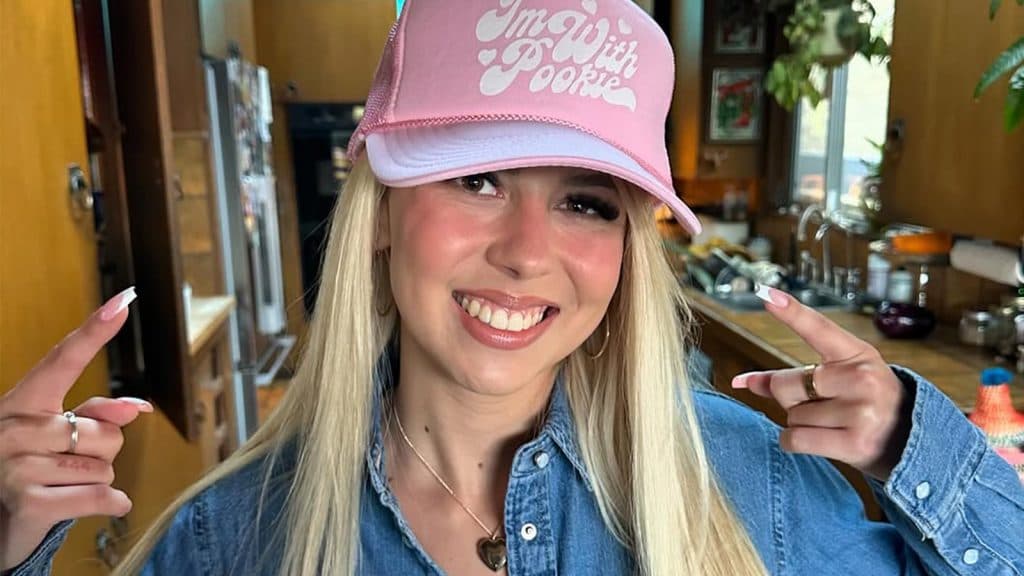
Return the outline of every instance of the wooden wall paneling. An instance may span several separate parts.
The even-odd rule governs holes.
[[[310,102],[349,102],[365,100],[389,30],[395,19],[395,3],[381,0],[292,0],[285,2],[274,0],[252,0],[259,63],[269,69],[277,94],[290,82],[297,88],[292,100]]]
[[[227,58],[229,46],[236,45],[245,59],[252,61],[257,60],[257,48],[253,25],[254,15],[252,0],[199,0],[203,52],[214,57],[222,59]],[[286,6],[291,2],[281,2]]]
[[[79,61],[89,56],[76,50],[75,16],[71,2],[0,2],[0,143],[0,394],[6,393],[69,332],[75,329],[101,302],[96,239],[91,213],[79,209],[69,200],[67,166],[73,162],[89,171]],[[108,520],[94,517],[78,521],[55,557],[54,573],[96,576],[106,573],[95,553],[95,534]],[[73,407],[94,395],[110,394],[107,356],[101,352],[89,365],[66,397],[64,406]],[[4,529],[18,531],[18,525]]]
[[[703,23],[701,84],[702,88],[699,93],[701,146],[698,154],[696,178],[705,179],[734,178],[760,178],[763,172],[764,146],[767,130],[765,123],[767,106],[767,100],[762,91],[762,113],[759,139],[753,142],[721,143],[709,141],[711,95],[714,70],[719,68],[732,69],[766,69],[767,47],[759,54],[742,54],[720,53],[715,48],[717,27],[722,18],[718,8],[723,4],[720,0],[706,0]],[[723,161],[718,165],[702,160],[705,155],[722,155]]]
[[[682,180],[694,179],[697,175],[699,154],[704,131],[701,125],[702,114],[703,70],[702,62],[704,27],[704,0],[678,0],[673,7],[671,41],[676,59],[676,78],[670,117],[671,137],[669,148],[673,177]]]
[[[987,5],[955,0],[901,0],[896,7],[891,69],[890,118],[905,121],[905,138],[900,150],[887,154],[884,171],[883,208],[886,221],[906,221],[1018,245],[1024,229],[1024,189],[1021,185],[1020,159],[1024,157],[1024,128],[1008,134],[1003,129],[1002,116],[1006,79],[998,83],[976,103],[972,99],[972,91],[979,77],[995,57],[1020,36],[1024,26],[1024,10],[1005,4],[994,22],[988,20]]]
[[[168,46],[165,52],[168,86],[172,96],[170,100],[171,120],[173,129],[178,132],[188,131],[203,132],[208,131],[209,122],[207,110],[204,67],[203,63],[198,0],[164,0],[162,4],[162,15]]]

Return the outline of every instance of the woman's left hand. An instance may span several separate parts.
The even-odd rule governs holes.
[[[746,373],[735,377],[732,382],[733,388],[747,388],[756,395],[775,399],[787,413],[787,423],[780,436],[780,445],[787,451],[817,455],[844,462],[884,482],[900,460],[910,432],[912,404],[903,385],[876,349],[843,329],[824,316],[779,290],[769,288],[772,301],[765,306],[768,312],[790,328],[820,355],[822,363],[805,368]]]

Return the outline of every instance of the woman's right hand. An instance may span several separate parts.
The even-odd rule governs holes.
[[[72,424],[64,416],[63,399],[91,360],[120,329],[128,317],[127,307],[135,298],[134,290],[129,288],[106,303],[51,351],[9,392],[0,398],[0,571],[11,568],[25,561],[38,546],[52,527],[63,520],[97,515],[124,516],[133,505],[125,493],[110,486],[114,479],[113,461],[123,445],[122,427],[133,421],[140,412],[153,412],[150,403],[138,399],[93,397],[75,408],[78,436],[77,446],[70,452]]]

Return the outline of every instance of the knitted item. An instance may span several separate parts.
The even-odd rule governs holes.
[[[1024,416],[1013,407],[1007,378],[1004,383],[994,384],[985,383],[979,387],[975,409],[969,416],[970,421],[979,427],[987,436],[990,444],[995,447],[1014,448],[1024,445]]]

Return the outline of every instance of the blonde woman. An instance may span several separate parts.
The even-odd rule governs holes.
[[[124,560],[117,574],[570,575],[1022,574],[1024,561],[1019,527],[1024,519],[1024,493],[1012,469],[987,449],[982,437],[935,388],[908,371],[888,366],[872,348],[779,291],[768,291],[766,309],[821,353],[815,369],[740,375],[733,383],[778,401],[790,414],[784,430],[735,402],[690,384],[684,339],[692,321],[662,252],[651,214],[652,202],[665,202],[693,232],[700,226],[672,190],[662,132],[672,90],[672,52],[658,26],[629,0],[410,0],[388,42],[363,121],[349,148],[356,164],[334,214],[318,300],[301,366],[281,406],[241,449],[173,503]],[[123,515],[131,505],[126,495],[109,487],[122,426],[150,407],[144,401],[96,399],[62,415],[59,402],[83,366],[125,322],[131,291],[105,305],[0,401],[4,464],[2,565],[20,576],[46,573],[72,518],[92,514]],[[868,474],[892,523],[869,523],[854,492],[823,457],[846,461]]]

